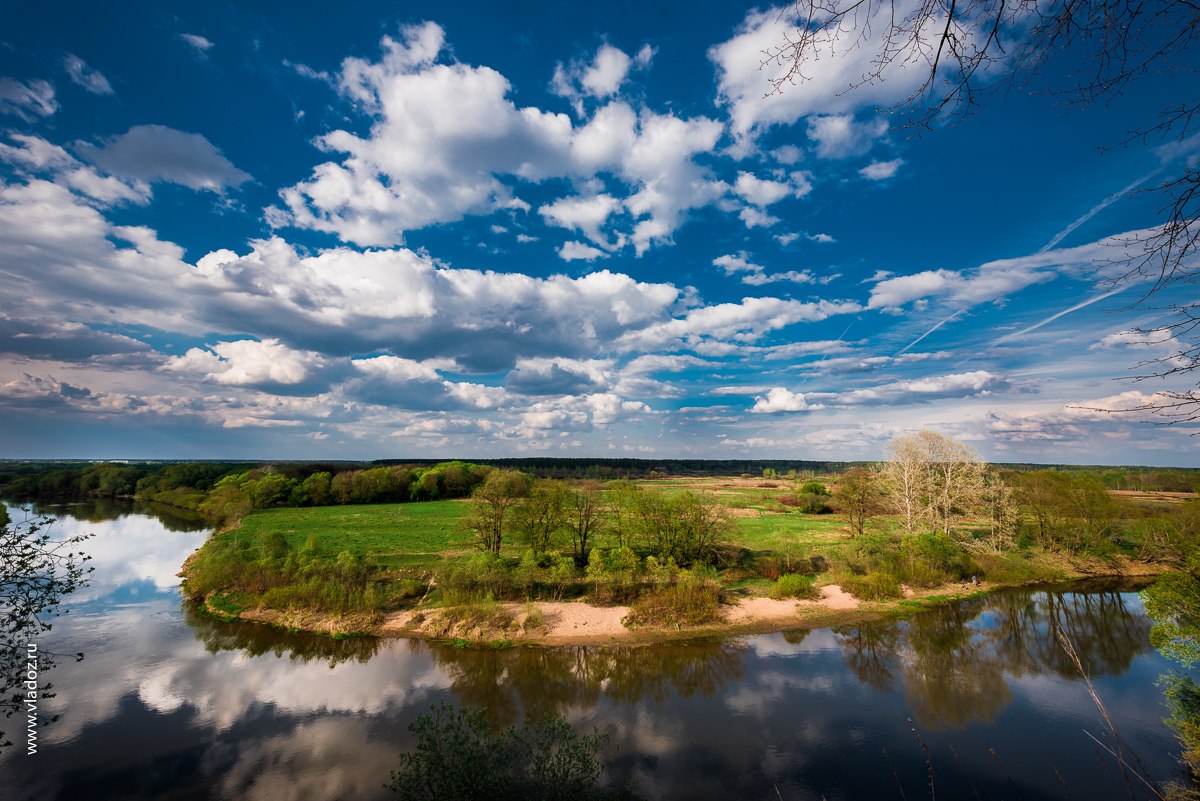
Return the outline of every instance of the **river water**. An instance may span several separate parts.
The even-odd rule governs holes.
[[[43,708],[59,718],[40,727],[38,754],[27,755],[22,721],[0,718],[0,726],[16,744],[0,751],[0,795],[12,799],[387,799],[385,784],[400,752],[412,743],[407,726],[437,702],[485,707],[496,723],[518,722],[527,713],[562,713],[580,730],[608,732],[605,764],[614,775],[630,774],[646,798],[846,799],[873,798],[1115,798],[1144,797],[1136,777],[1127,779],[1092,737],[1115,746],[1096,705],[1053,634],[1068,633],[1127,747],[1141,759],[1141,770],[1160,782],[1180,777],[1179,745],[1162,719],[1169,714],[1156,679],[1172,667],[1148,645],[1149,624],[1136,593],[1112,586],[1072,591],[1011,591],[926,612],[904,621],[622,649],[592,647],[477,650],[406,640],[330,640],[246,624],[223,624],[182,605],[175,573],[208,532],[198,523],[116,505],[56,509],[55,536],[95,533],[86,546],[96,568],[90,584],[67,599],[71,611],[37,644],[43,649],[86,655],[82,663],[64,659],[42,676],[58,693]]]

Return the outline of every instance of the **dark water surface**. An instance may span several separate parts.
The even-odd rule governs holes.
[[[1099,713],[1054,634],[1067,632],[1125,741],[1158,781],[1177,778],[1179,745],[1162,720],[1168,713],[1155,680],[1171,666],[1148,645],[1149,626],[1137,594],[1112,586],[1069,592],[1011,591],[920,614],[906,621],[634,648],[525,648],[476,650],[405,640],[332,640],[213,620],[182,607],[175,573],[208,533],[193,520],[152,517],[145,509],[78,507],[60,510],[55,534],[96,533],[87,545],[97,567],[91,584],[68,599],[71,612],[39,646],[87,655],[78,665],[66,659],[45,676],[59,694],[44,707],[61,718],[40,728],[39,753],[27,756],[20,720],[0,720],[13,745],[0,753],[0,797],[20,799],[314,799],[387,798],[383,785],[401,750],[412,744],[406,726],[435,702],[485,706],[497,723],[517,722],[528,712],[564,714],[578,729],[609,731],[608,769],[631,775],[648,798],[846,799],[929,798],[930,770],[937,798],[1129,798],[1129,786],[1089,733],[1112,745]]]

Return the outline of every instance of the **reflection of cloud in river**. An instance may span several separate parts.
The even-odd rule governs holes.
[[[277,712],[299,714],[346,712],[377,715],[390,706],[411,703],[434,690],[449,687],[449,680],[424,651],[413,651],[398,641],[386,644],[375,657],[365,663],[350,661],[331,666],[317,659],[303,664],[270,654],[254,657],[232,652],[208,654],[197,643],[161,663],[138,682],[138,696],[149,707],[165,714],[186,705],[196,708],[198,720],[221,731],[233,726],[257,707],[274,706]]]
[[[67,599],[70,606],[75,609],[87,602],[103,599],[122,587],[151,581],[156,591],[171,592],[181,583],[178,574],[185,559],[204,542],[207,532],[171,532],[156,519],[143,515],[128,515],[111,520],[90,522],[64,515],[59,517],[44,531],[55,540],[89,534],[94,535],[80,545],[80,550],[92,556],[89,566],[95,568],[87,585]],[[10,508],[12,519],[17,522],[26,518],[23,510]]]
[[[116,715],[121,698],[133,694],[151,710],[164,714],[187,709],[199,724],[221,732],[271,706],[281,714],[347,713],[378,714],[390,706],[413,702],[434,690],[448,687],[449,680],[424,649],[412,649],[406,641],[387,641],[367,663],[350,661],[331,666],[323,660],[299,661],[269,653],[252,657],[238,651],[209,653],[177,616],[178,604],[157,604],[111,610],[102,616],[77,618],[63,631],[56,630],[57,641],[88,654],[84,662],[61,665],[54,678],[59,695],[54,704],[64,715],[42,733],[46,742],[64,742],[75,738],[84,727],[100,723]],[[121,642],[121,650],[104,647],[108,642]]]
[[[358,720],[330,716],[301,723],[281,734],[256,740],[241,740],[235,748],[214,746],[205,757],[206,770],[219,777],[218,797],[243,799],[250,801],[296,801],[312,799],[356,798],[361,799],[388,795],[381,787],[390,770],[398,766],[398,750],[393,742],[381,742]]]
[[[757,656],[764,658],[775,656],[780,657],[789,657],[801,654],[812,654],[829,651],[840,652],[841,646],[830,629],[819,629],[817,630],[804,630],[758,635],[746,639],[746,643]]]

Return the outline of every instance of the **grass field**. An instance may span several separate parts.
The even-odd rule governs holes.
[[[469,501],[453,500],[414,503],[271,509],[257,512],[243,519],[240,529],[227,535],[257,537],[272,531],[283,534],[291,548],[301,548],[311,535],[316,537],[318,555],[333,560],[342,550],[364,557],[378,566],[423,568],[435,566],[444,554],[474,550],[473,542],[458,530],[459,521],[469,512]],[[763,488],[756,482],[734,479],[677,479],[652,483],[655,489],[670,491],[688,490],[709,493],[728,506],[737,531],[728,543],[758,552],[797,550],[806,555],[818,552],[829,555],[847,542],[842,519],[835,515],[805,515],[793,510],[781,511],[777,498],[789,489],[784,481],[778,488]],[[604,549],[613,546],[602,533],[595,544]],[[521,548],[508,540],[505,550],[516,554]]]
[[[244,518],[240,528],[227,535],[256,537],[276,530],[284,535],[290,547],[298,549],[313,535],[316,539],[318,556],[332,559],[343,551],[362,556],[375,565],[395,567],[431,567],[441,560],[441,554],[473,548],[471,544],[458,530],[458,523],[468,513],[467,501],[451,500],[397,504],[365,505],[274,509],[257,512]]]

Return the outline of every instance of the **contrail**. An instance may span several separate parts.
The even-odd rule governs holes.
[[[1136,188],[1161,172],[1165,168],[1161,166],[1140,177],[1122,189],[1110,195],[1056,234],[1047,244],[1037,251],[1038,254],[1044,253],[1052,249],[1071,233],[1110,205],[1123,197]]]
[[[915,340],[895,354],[898,356],[906,352],[925,338],[962,313],[963,309],[959,309],[935,325]]]
[[[1047,318],[1024,329],[1003,336],[994,341],[993,345],[1004,343],[1040,328],[1068,314],[1088,306],[1124,291],[1126,287],[1122,287],[1086,300],[1071,307],[1056,313]]]

